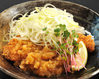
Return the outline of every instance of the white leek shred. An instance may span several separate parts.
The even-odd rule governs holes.
[[[53,42],[56,46],[57,46],[55,42],[57,39],[57,38],[54,34],[54,30],[57,26],[57,25],[61,24],[65,24],[67,29],[68,29],[69,32],[71,32],[71,30],[75,30],[78,33],[83,33],[84,35],[85,31],[84,28],[80,26],[79,25],[78,23],[74,21],[73,16],[73,15],[67,12],[65,11],[67,10],[62,10],[58,8],[57,9],[54,5],[50,4],[47,4],[43,7],[35,7],[35,10],[30,13],[31,14],[27,16],[27,13],[21,16],[23,17],[19,18],[19,20],[12,20],[10,23],[10,33],[9,38],[10,38],[9,40],[13,38],[27,40],[31,40],[33,43],[38,44],[42,44],[40,45],[44,44],[44,45],[48,44],[52,45]],[[20,37],[16,37],[16,35],[20,35]],[[46,28],[46,31],[42,30],[45,28]]]

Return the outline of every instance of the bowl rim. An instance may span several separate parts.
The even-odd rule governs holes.
[[[39,2],[43,2],[41,1],[45,2],[50,1],[55,1],[64,3],[68,3],[76,5],[81,7],[82,8],[89,10],[96,15],[99,16],[99,13],[95,11],[94,10],[89,8],[85,6],[74,2],[61,0],[36,0],[32,1],[27,1],[17,4],[14,5],[6,9],[0,13],[1,14],[6,10],[7,10],[16,6],[17,6],[28,3],[29,2],[35,2],[33,3]],[[0,65],[0,70],[6,74],[12,77],[19,79],[28,79],[23,77],[22,77],[18,75],[14,74],[8,70],[4,68],[1,66]],[[99,68],[93,72],[86,75],[83,75],[77,79],[85,79],[90,78],[99,73]]]

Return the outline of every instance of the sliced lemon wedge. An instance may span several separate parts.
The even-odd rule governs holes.
[[[87,49],[83,41],[80,41],[79,44],[79,53],[76,54],[75,59],[76,65],[72,65],[72,70],[75,71],[79,70],[85,67],[86,63],[87,63],[88,55]]]

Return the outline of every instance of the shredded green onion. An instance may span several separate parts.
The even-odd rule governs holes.
[[[43,7],[35,7],[35,10],[30,13],[31,14],[27,16],[27,13],[23,15],[20,16],[23,16],[18,19],[20,20],[13,20],[15,18],[15,16],[12,20],[10,23],[10,31],[9,38],[10,38],[9,40],[13,38],[27,40],[29,39],[30,40],[34,43],[37,44],[42,45],[42,41],[43,42],[45,46],[48,42],[50,46],[52,44],[53,40],[56,42],[57,40],[57,36],[61,35],[60,34],[59,32],[55,33],[55,31],[54,33],[55,29],[57,29],[58,32],[60,30],[56,28],[58,28],[59,27],[64,31],[64,30],[66,27],[68,31],[71,32],[71,30],[75,30],[76,32],[80,32],[84,33],[84,28],[79,26],[77,22],[74,21],[73,16],[73,15],[67,12],[65,11],[67,10],[62,10],[58,8],[57,9],[54,5],[50,4],[47,4]],[[16,37],[16,35],[20,35],[20,37]],[[60,26],[58,26],[59,24]],[[55,38],[53,39],[51,38]],[[56,43],[54,44],[56,45]],[[49,7],[50,6],[52,7]]]

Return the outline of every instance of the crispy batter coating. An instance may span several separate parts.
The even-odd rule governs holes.
[[[5,45],[3,51],[3,55],[8,59],[12,61],[19,61],[25,58],[27,58],[25,57],[29,54],[28,53],[36,50],[36,46],[33,44],[31,44],[33,43],[28,40],[24,41],[26,40],[21,40],[13,39],[11,40],[10,41],[6,46]]]
[[[27,71],[31,71],[35,74],[41,76],[48,76],[48,77],[56,75],[60,75],[64,70],[64,69],[61,57],[54,51],[53,51],[46,47],[41,47],[34,44],[28,40],[26,41],[27,40],[22,40],[12,39],[4,48],[3,52],[3,56],[8,59],[15,62],[15,65],[19,66],[22,70]]]
[[[78,42],[83,41],[85,44],[89,52],[93,52],[95,49],[95,44],[94,40],[93,40],[91,35],[88,35],[86,36],[82,34],[77,34],[79,35]]]
[[[39,53],[35,53],[31,52],[32,53],[29,53],[25,60],[22,61],[20,65],[20,68],[24,70],[32,70],[33,72],[34,73],[39,75],[40,76],[48,76],[48,77],[56,75],[60,75],[63,71],[63,65],[61,61],[61,57],[59,56],[54,59],[51,58],[54,57],[50,54],[49,55],[47,54],[48,57],[46,61],[45,58],[47,57],[42,57],[43,53],[44,52]],[[49,52],[48,53],[52,53],[50,52]]]

